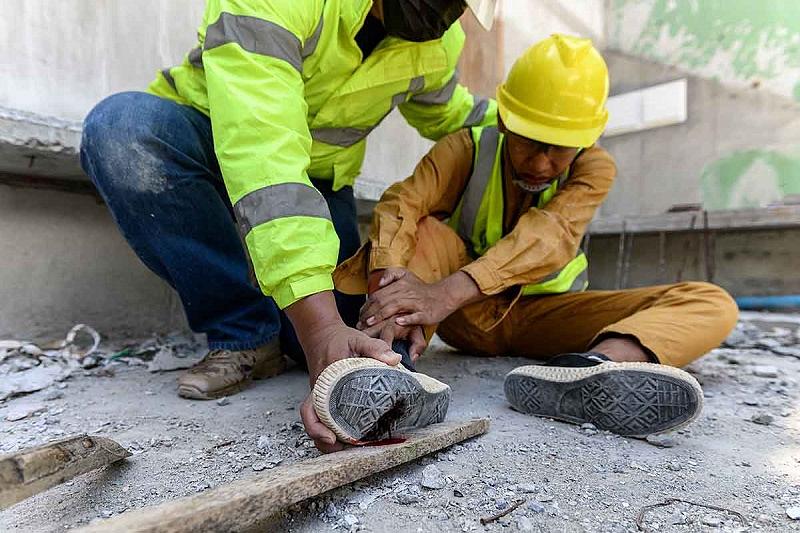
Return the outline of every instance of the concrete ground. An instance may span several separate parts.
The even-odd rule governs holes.
[[[800,531],[800,523],[789,518],[786,510],[800,505],[800,411],[798,385],[800,359],[755,348],[720,348],[689,367],[704,387],[707,402],[699,420],[687,428],[652,442],[636,440],[516,413],[506,403],[501,386],[506,372],[527,361],[514,358],[476,358],[459,354],[437,342],[419,363],[419,369],[450,384],[454,391],[449,420],[488,415],[493,420],[490,433],[426,458],[298,504],[277,518],[268,530],[301,532],[322,531],[426,532],[431,531],[561,531],[612,532],[637,531],[637,514],[648,506],[674,498],[690,501],[646,510],[642,524],[645,531]],[[113,438],[135,454],[124,463],[91,473],[34,497],[0,513],[0,531],[49,532],[64,531],[102,517],[200,492],[230,481],[258,475],[258,471],[317,455],[299,423],[297,407],[307,391],[307,375],[298,369],[255,385],[226,402],[189,402],[175,396],[175,371],[152,375],[140,366],[112,365],[114,371],[74,375],[58,387],[0,403],[0,452],[6,453],[67,435],[86,432]],[[6,414],[36,402],[45,405],[39,413],[14,422],[5,421]],[[479,520],[524,498],[525,502],[505,517],[483,527]],[[429,489],[419,486],[425,468],[427,477],[442,477],[443,489]],[[730,513],[697,505],[725,507]],[[793,336],[800,323],[789,322]]]

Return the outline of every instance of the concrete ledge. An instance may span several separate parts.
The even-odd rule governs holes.
[[[632,217],[607,217],[595,220],[590,224],[589,233],[593,235],[628,233],[647,233],[693,231],[704,230],[760,229],[800,227],[800,205],[791,205],[762,208],[718,211],[703,211],[699,210]]]
[[[87,179],[80,167],[78,157],[81,135],[81,122],[68,121],[7,108],[0,107],[0,173],[22,175],[66,178],[73,179]]]

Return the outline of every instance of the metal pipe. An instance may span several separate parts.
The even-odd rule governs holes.
[[[794,294],[792,295],[758,296],[746,296],[736,297],[735,300],[740,310],[755,310],[800,309],[800,294]]]

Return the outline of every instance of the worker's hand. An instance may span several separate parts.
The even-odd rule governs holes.
[[[379,283],[379,288],[368,296],[367,301],[361,309],[358,327],[369,328],[389,319],[395,318],[398,325],[433,325],[439,323],[458,308],[456,304],[439,283],[427,284],[405,268],[387,268],[382,273]],[[400,315],[411,315],[409,318]]]
[[[402,356],[391,350],[390,346],[380,339],[374,339],[362,332],[347,326],[343,323],[336,309],[332,293],[324,292],[309,296],[287,307],[286,311],[294,326],[307,360],[311,387],[313,387],[320,373],[334,361],[350,357],[370,357],[390,365],[398,365]],[[308,434],[314,441],[317,448],[326,453],[340,449],[333,432],[321,423],[314,410],[309,396],[301,406],[301,418]]]
[[[427,346],[424,330],[422,326],[404,326],[398,325],[392,317],[373,326],[362,329],[369,337],[379,338],[391,346],[394,340],[400,339],[409,341],[409,355],[413,363],[421,356]]]

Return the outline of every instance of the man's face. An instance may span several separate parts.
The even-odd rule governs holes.
[[[536,189],[544,186],[562,174],[570,165],[578,152],[577,148],[552,145],[523,137],[512,132],[506,130],[506,143],[509,159],[515,174],[515,178],[521,181],[532,189]]]
[[[463,13],[467,7],[464,0],[382,0],[383,21],[385,29],[389,35],[416,42],[422,42],[441,38],[447,30]]]

